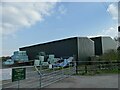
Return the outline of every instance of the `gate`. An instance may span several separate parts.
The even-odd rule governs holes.
[[[5,88],[42,88],[56,82],[68,77],[70,77],[72,75],[76,73],[76,68],[75,64],[73,65],[74,64],[70,64],[66,67],[62,68],[58,68],[46,69],[42,67],[29,66],[15,67],[13,68],[25,68],[26,70],[26,79],[18,81],[12,82],[12,79],[7,80],[3,80],[2,82],[2,86],[3,90]]]

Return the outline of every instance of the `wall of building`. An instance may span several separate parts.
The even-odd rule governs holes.
[[[70,56],[77,55],[77,38],[75,37],[71,38],[55,41],[42,44],[35,45],[26,47],[20,48],[20,51],[26,51],[29,58],[31,60],[35,59],[36,55],[40,52],[45,52],[47,54],[55,54],[56,57]]]
[[[103,53],[104,53],[112,49],[115,50],[117,49],[117,42],[116,42],[110,37],[102,37],[102,47]]]
[[[79,37],[78,40],[78,60],[83,61],[87,60],[85,61],[89,60],[89,57],[94,55],[95,54],[94,47],[94,41],[93,41],[90,39],[86,37],[81,38],[83,37]]]
[[[95,38],[90,38],[94,41],[95,47],[95,55],[101,55],[109,50],[113,49],[117,49],[117,43],[110,37],[93,37]]]
[[[102,42],[101,37],[96,37],[92,38],[89,38],[94,41],[94,47],[95,55],[102,55],[103,51],[102,53]]]

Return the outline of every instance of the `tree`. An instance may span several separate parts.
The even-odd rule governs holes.
[[[2,62],[7,61],[5,60],[12,58],[9,56],[5,56],[7,57],[4,56],[2,57],[1,58]]]

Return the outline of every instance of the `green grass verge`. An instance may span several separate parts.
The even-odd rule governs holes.
[[[120,70],[116,69],[112,69],[114,70],[99,70],[98,73],[101,74],[120,74]]]
[[[116,69],[112,69],[114,70],[103,70],[91,71],[87,71],[87,73],[84,71],[78,71],[78,74],[74,74],[76,75],[80,75],[89,76],[90,74],[90,76],[94,75],[103,74],[120,74],[120,70]]]

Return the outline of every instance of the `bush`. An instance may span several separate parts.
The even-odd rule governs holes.
[[[120,45],[117,50],[118,50],[118,60],[120,60]]]
[[[0,57],[0,61],[1,59],[3,63],[5,61],[8,59],[12,59],[11,58],[10,56],[5,56],[7,57],[4,56],[2,57]]]
[[[118,52],[117,50],[109,50],[101,56],[99,58],[100,60],[111,61],[118,61],[119,59],[118,55],[119,57]]]

